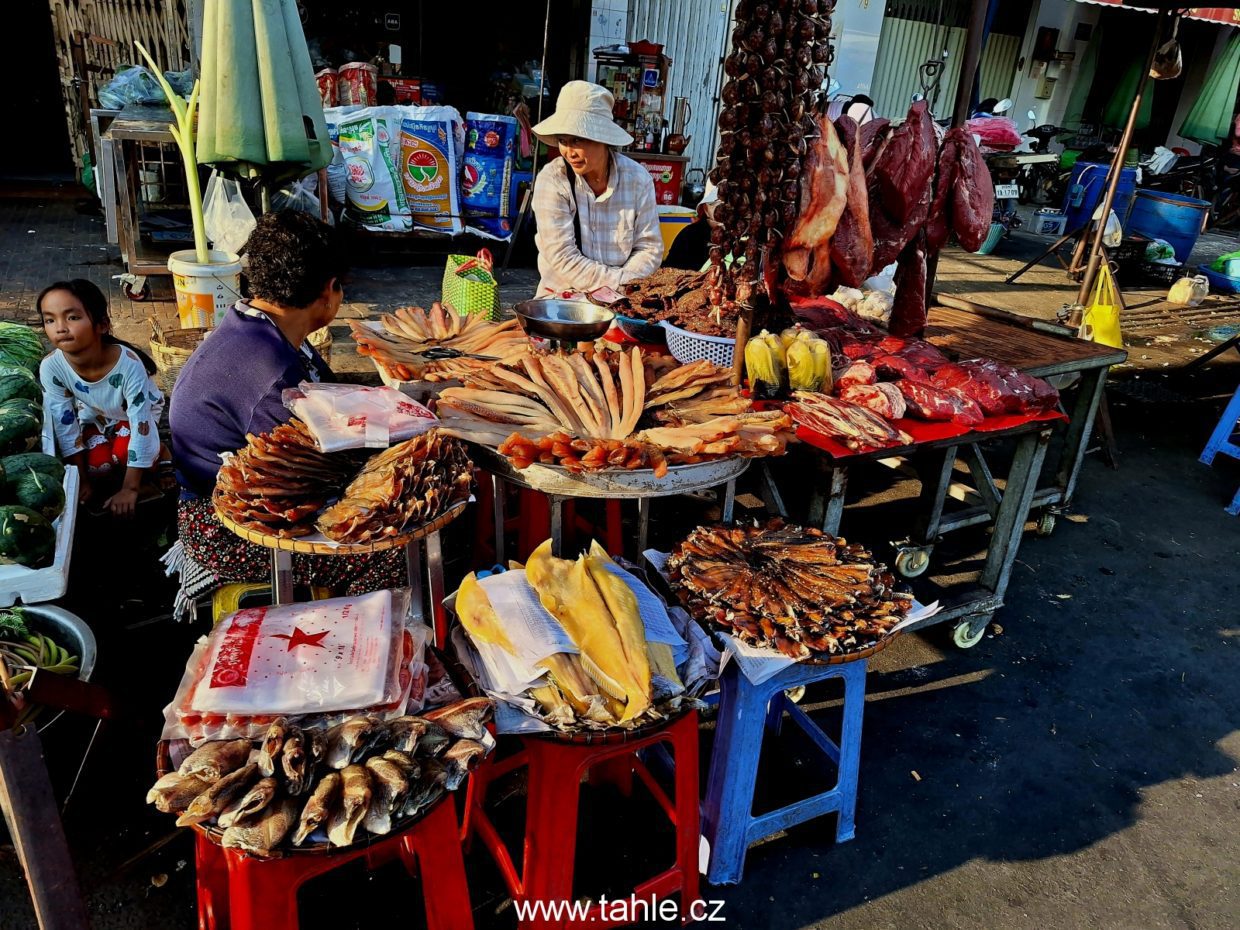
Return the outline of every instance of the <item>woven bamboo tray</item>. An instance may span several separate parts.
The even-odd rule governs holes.
[[[323,359],[330,368],[332,355],[333,338],[328,327],[324,327],[310,333],[307,340]]]
[[[468,500],[458,502],[431,521],[404,533],[372,542],[351,544],[333,542],[317,534],[305,537],[287,538],[264,533],[241,526],[216,509],[216,516],[227,529],[244,539],[266,548],[301,554],[325,556],[342,556],[371,554],[403,546],[436,532],[456,519],[468,505]]]

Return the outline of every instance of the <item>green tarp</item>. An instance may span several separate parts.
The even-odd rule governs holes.
[[[1221,56],[1212,63],[1210,71],[1196,101],[1181,127],[1179,134],[1183,137],[1204,144],[1217,146],[1223,143],[1230,134],[1237,92],[1240,87],[1240,34],[1233,34]]]
[[[1125,71],[1116,89],[1107,102],[1103,112],[1103,124],[1112,128],[1122,129],[1126,126],[1145,66],[1144,59],[1132,61]],[[1153,84],[1147,84],[1134,126],[1135,131],[1147,128],[1151,124],[1153,105]]]
[[[267,184],[300,177],[326,166],[331,161],[331,149],[320,98],[294,0],[205,0],[201,64],[201,84],[196,156],[199,164],[209,164],[240,177],[262,176]]]

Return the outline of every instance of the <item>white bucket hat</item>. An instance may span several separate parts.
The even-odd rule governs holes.
[[[555,112],[551,116],[534,126],[532,132],[551,147],[558,145],[558,136],[569,135],[614,146],[624,146],[633,143],[633,137],[613,121],[614,96],[601,85],[575,79],[565,84],[558,95]]]

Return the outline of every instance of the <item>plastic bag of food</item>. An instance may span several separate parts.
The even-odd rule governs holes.
[[[303,178],[289,182],[271,195],[271,205],[273,210],[284,210],[289,209],[307,213],[317,218],[322,218],[321,202],[318,193],[317,174],[311,174]],[[327,215],[327,221],[330,226],[336,224],[330,210]]]
[[[410,439],[435,427],[439,421],[430,410],[397,390],[387,387],[368,387],[350,384],[303,382],[296,388],[282,391],[282,403],[305,423],[324,452],[363,448],[386,448],[392,444]]]
[[[518,123],[515,117],[469,112],[467,116],[462,198],[464,213],[471,225],[500,238],[507,238],[511,234],[510,211],[512,176],[514,168]]]
[[[98,90],[98,95],[101,106],[110,109],[121,109],[130,104],[164,104],[166,99],[159,83],[153,72],[143,66],[119,66],[114,77]]]
[[[347,209],[349,217],[360,225],[377,230],[404,232],[412,227],[398,168],[401,107],[370,107],[357,110],[343,117],[338,126],[339,149],[347,171]]]
[[[243,195],[239,182],[213,170],[207,185],[203,201],[203,216],[207,234],[216,249],[237,253],[256,225],[256,220]]]
[[[1183,277],[1176,281],[1169,290],[1167,298],[1168,302],[1189,307],[1197,307],[1209,294],[1208,279],[1201,275],[1191,277]]]
[[[275,716],[311,714],[328,723],[362,711],[391,717],[421,709],[426,686],[425,644],[431,636],[428,627],[412,618],[410,589],[403,588],[350,598],[338,598],[299,604],[244,609],[222,620],[194,649],[174,701],[165,710],[164,739],[188,738],[192,741],[239,737],[258,738]]]
[[[463,231],[459,192],[459,177],[460,151],[457,144],[457,132],[463,132],[459,112],[450,107],[401,107],[405,115],[400,124],[400,178],[413,225],[456,235]]]
[[[1167,263],[1176,263],[1174,247],[1164,239],[1154,239],[1145,247],[1144,258],[1146,262]]]

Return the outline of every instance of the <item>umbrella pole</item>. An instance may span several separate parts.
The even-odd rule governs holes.
[[[1109,172],[1108,182],[1102,207],[1101,221],[1097,221],[1089,259],[1076,300],[1076,306],[1068,321],[1069,326],[1080,327],[1084,304],[1089,296],[1101,263],[1103,251],[1102,246],[1106,227],[1112,208],[1126,155],[1130,146],[1142,100],[1150,81],[1149,73],[1170,12],[1161,9],[1158,21],[1130,113]]]
[[[265,215],[271,212],[271,194],[270,189],[265,180],[260,179],[259,183],[260,201],[261,213]]]

